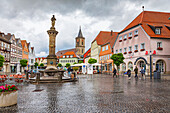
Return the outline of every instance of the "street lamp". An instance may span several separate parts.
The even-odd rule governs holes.
[[[152,53],[151,52],[153,51],[150,51],[150,79],[152,79]]]

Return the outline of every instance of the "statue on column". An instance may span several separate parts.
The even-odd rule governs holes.
[[[53,16],[51,19],[52,24],[52,28],[54,28],[56,19],[54,15]]]

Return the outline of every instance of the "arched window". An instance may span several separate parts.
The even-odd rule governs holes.
[[[124,62],[122,65],[122,71],[126,71],[126,64]]]
[[[128,70],[129,68],[132,72],[133,70],[133,66],[132,62],[129,62],[128,65]]]

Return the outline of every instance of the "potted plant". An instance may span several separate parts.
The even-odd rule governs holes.
[[[17,104],[17,102],[18,90],[17,92],[18,88],[14,85],[7,85],[7,84],[4,86],[0,86],[0,107],[4,107],[9,106],[16,104]]]

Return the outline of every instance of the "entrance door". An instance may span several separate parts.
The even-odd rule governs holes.
[[[165,72],[165,65],[163,60],[159,60],[156,65],[159,71],[160,70],[161,72]]]
[[[144,61],[139,61],[138,65],[139,69],[144,68],[142,69],[146,70],[146,65]]]

